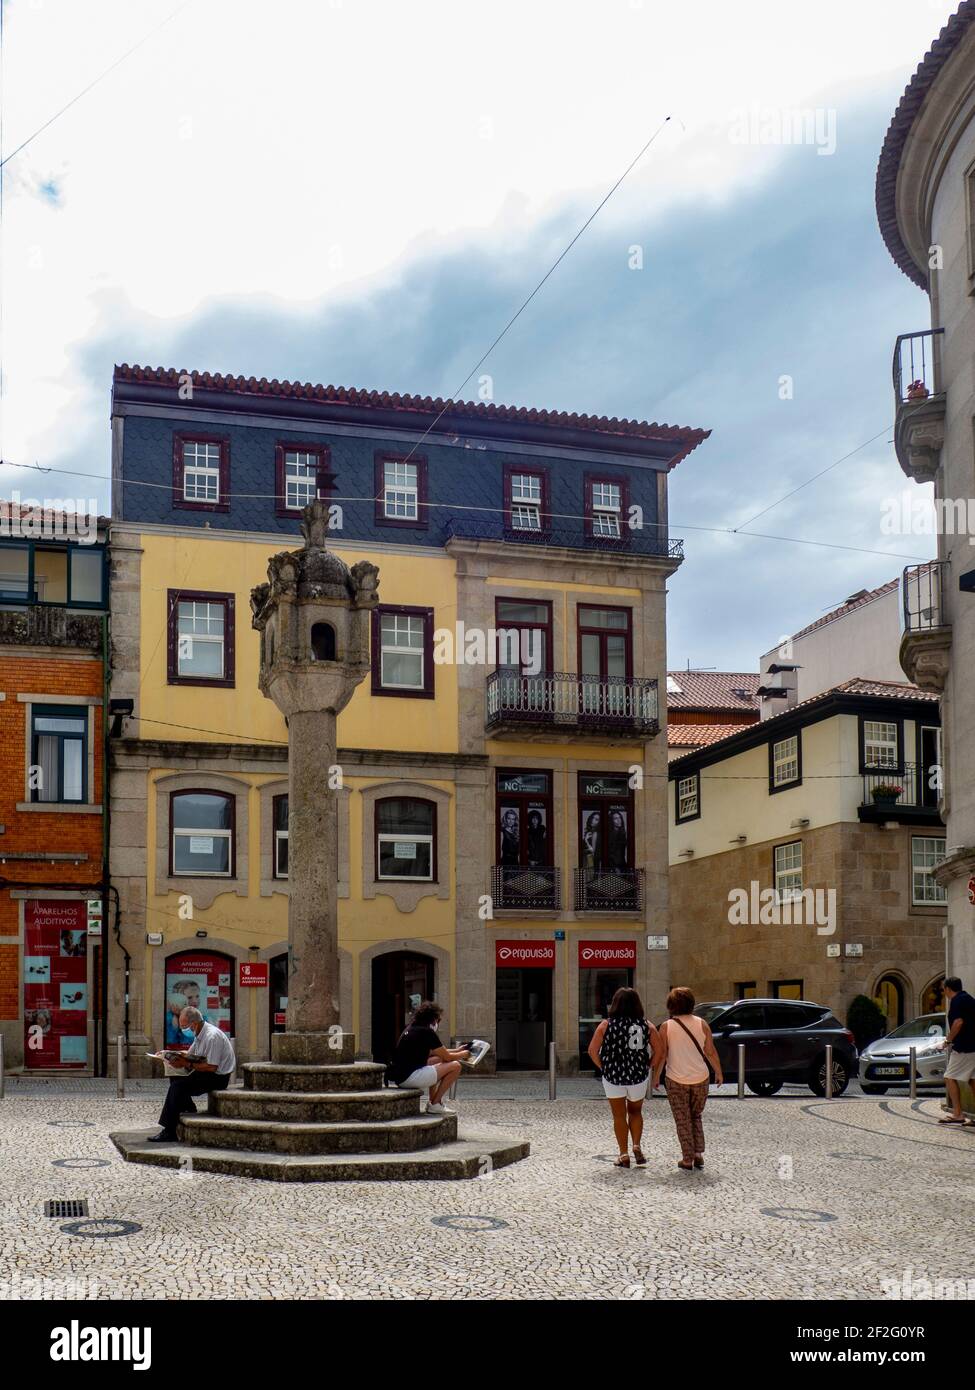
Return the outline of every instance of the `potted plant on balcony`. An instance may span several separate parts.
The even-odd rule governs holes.
[[[872,790],[871,795],[875,806],[882,807],[895,806],[904,788],[899,784],[888,783],[878,783]]]
[[[921,401],[927,399],[930,394],[929,390],[922,379],[916,379],[908,385],[905,398],[909,401]]]

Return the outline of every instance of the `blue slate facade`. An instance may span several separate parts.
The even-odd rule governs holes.
[[[408,454],[418,435],[391,439],[386,431],[373,436],[315,430],[290,428],[287,418],[276,419],[269,427],[202,412],[198,426],[187,411],[167,417],[130,410],[125,411],[121,461],[121,516],[127,521],[298,535],[298,517],[278,516],[275,501],[275,445],[281,442],[328,446],[335,482],[328,500],[342,505],[343,525],[335,540],[442,546],[450,533],[500,535],[504,526],[504,464],[526,471],[541,467],[548,472],[552,543],[585,545],[585,475],[628,478],[629,504],[643,508],[645,550],[666,549],[666,535],[658,536],[657,468],[644,459],[630,466],[616,453],[604,459],[510,451],[452,433],[449,443],[431,435],[416,450],[427,463],[427,523],[426,527],[383,526],[375,520],[376,456],[383,453]],[[214,512],[174,507],[172,487],[174,436],[196,432],[229,440],[230,511]]]

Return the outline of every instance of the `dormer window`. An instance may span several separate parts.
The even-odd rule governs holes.
[[[229,440],[211,436],[176,435],[174,439],[173,506],[187,509],[230,512]]]
[[[376,524],[407,526],[412,528],[426,527],[426,460],[417,456],[400,456],[385,454],[376,457]]]
[[[506,531],[539,537],[547,531],[549,525],[548,512],[548,480],[545,470],[506,466],[504,474],[504,523]]]
[[[275,456],[276,490],[276,508],[279,515],[295,515],[326,491],[333,477],[328,471],[329,451],[323,446],[284,443],[276,445]]]
[[[594,536],[619,539],[621,535],[621,489],[617,484],[597,482],[593,484],[592,530]]]

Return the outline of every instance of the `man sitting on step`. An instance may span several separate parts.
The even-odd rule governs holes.
[[[181,1113],[195,1113],[194,1096],[226,1088],[236,1068],[236,1060],[232,1043],[227,1035],[211,1023],[204,1021],[202,1013],[197,1008],[187,1007],[179,1015],[179,1028],[192,1031],[195,1039],[187,1053],[167,1053],[167,1061],[187,1074],[171,1078],[168,1092],[158,1122],[162,1127],[160,1134],[151,1137],[152,1142],[175,1142],[178,1138],[176,1127]]]

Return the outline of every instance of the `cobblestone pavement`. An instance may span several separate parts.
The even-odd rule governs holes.
[[[478,1180],[459,1182],[290,1185],[124,1164],[107,1137],[110,1131],[150,1127],[159,1105],[159,1085],[123,1101],[93,1089],[10,1087],[0,1109],[0,1298],[158,1299],[193,1275],[218,1298],[569,1298],[738,1297],[849,1299],[884,1297],[893,1281],[969,1277],[975,1266],[975,1235],[969,1218],[975,1193],[975,1130],[938,1126],[938,1100],[815,1099],[809,1094],[770,1099],[713,1098],[706,1109],[707,1167],[697,1174],[680,1173],[670,1112],[661,1098],[648,1104],[647,1169],[616,1170],[608,1107],[600,1099],[512,1100],[461,1098],[461,1122],[531,1139],[531,1158]],[[44,1217],[43,1202],[56,1198],[87,1199],[93,1224],[87,1236],[66,1231],[69,1221]],[[119,1235],[111,1222],[133,1222],[140,1228]]]

